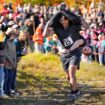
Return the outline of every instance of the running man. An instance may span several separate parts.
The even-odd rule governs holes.
[[[85,41],[83,37],[79,34],[80,29],[81,31],[81,26],[82,26],[86,29],[88,28],[88,24],[85,22],[83,18],[80,18],[76,16],[76,15],[72,13],[67,10],[63,11],[61,11],[56,14],[50,19],[46,25],[46,26],[44,30],[43,36],[45,37],[53,35],[54,33],[58,36],[58,40],[59,39],[61,43],[64,48],[64,52],[62,53],[61,58],[62,64],[68,80],[70,84],[71,88],[70,101],[74,101],[76,99],[80,96],[80,91],[79,91],[77,86],[76,71],[80,62],[82,51],[80,50],[82,50],[80,46],[83,45],[81,46],[85,45]],[[76,43],[75,44],[75,45],[72,44]],[[76,44],[79,43],[78,45]],[[73,47],[74,45],[74,49]]]

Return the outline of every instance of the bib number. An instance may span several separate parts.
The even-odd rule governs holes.
[[[73,41],[71,37],[70,36],[68,37],[63,40],[64,42],[64,46],[66,47],[71,45],[72,43],[73,45]]]

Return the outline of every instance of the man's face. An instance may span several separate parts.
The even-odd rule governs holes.
[[[64,28],[67,28],[69,25],[69,21],[66,17],[62,16],[60,20],[60,22]]]

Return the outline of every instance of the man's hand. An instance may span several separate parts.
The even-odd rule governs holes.
[[[70,53],[70,50],[66,49],[64,49],[60,52],[63,54]]]

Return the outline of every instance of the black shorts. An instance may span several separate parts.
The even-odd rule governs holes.
[[[61,57],[61,61],[63,66],[64,71],[67,71],[68,70],[70,65],[77,65],[79,67],[80,62],[81,60],[81,56],[73,55],[74,56],[66,57]],[[78,69],[79,69],[79,68],[78,67]]]

